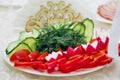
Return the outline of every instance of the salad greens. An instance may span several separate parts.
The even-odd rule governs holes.
[[[37,39],[38,43],[37,46],[37,50],[41,51],[42,52],[47,51],[51,52],[57,50],[61,48],[64,50],[66,50],[69,46],[74,47],[77,45],[82,44],[86,44],[86,42],[84,38],[84,35],[79,33],[81,32],[78,30],[76,31],[72,29],[69,28],[71,27],[67,27],[67,29],[63,24],[61,27],[60,25],[58,29],[58,26],[57,28],[53,26],[41,28],[43,29],[41,30],[40,34]]]

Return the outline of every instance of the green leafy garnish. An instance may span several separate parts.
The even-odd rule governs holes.
[[[51,52],[57,50],[61,48],[61,49],[66,50],[69,46],[74,47],[77,45],[82,44],[86,44],[86,42],[84,38],[84,35],[82,34],[80,34],[79,30],[77,31],[74,30],[69,27],[65,27],[67,26],[65,25],[61,24],[63,25],[57,25],[57,27],[53,25],[45,27],[40,30],[40,34],[37,39],[37,50],[39,50],[41,52],[47,51]]]

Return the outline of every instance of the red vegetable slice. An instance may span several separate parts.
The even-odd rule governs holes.
[[[57,66],[57,62],[55,61],[51,62],[48,62],[47,65],[47,71],[48,73],[52,73],[54,71],[56,71],[54,70],[58,67],[55,66]]]
[[[105,46],[104,42],[100,39],[99,38],[98,43],[96,49],[97,51],[101,50],[105,48]]]
[[[44,63],[41,61],[35,61],[33,62],[15,62],[14,65],[16,67],[30,67],[36,65]]]
[[[98,61],[96,60],[94,60],[89,63],[88,64],[86,67],[87,68],[92,68],[97,66],[98,65]]]
[[[45,57],[48,56],[48,52],[47,51],[45,52],[38,57],[37,60],[40,60],[45,61]]]
[[[30,54],[29,50],[25,49],[21,49],[23,50],[19,50],[16,52],[10,57],[10,61],[13,62],[18,61],[22,61]]]
[[[37,51],[32,52],[26,57],[24,61],[28,61],[29,62],[37,60],[38,56],[39,58],[40,52],[36,50]]]
[[[108,58],[99,62],[99,66],[105,65],[110,63],[111,61],[112,63],[112,58],[108,57]]]
[[[96,47],[95,49],[91,44],[88,44],[87,48],[86,49],[86,53],[88,53],[92,54],[97,53]]]
[[[70,57],[76,54],[74,54],[74,49],[72,47],[68,47],[67,52],[65,55],[66,57]]]
[[[83,45],[81,45],[77,46],[74,50],[74,54],[84,54],[85,53],[85,49],[81,46]]]
[[[75,64],[83,59],[83,57],[81,56],[77,56],[79,57],[73,58],[72,59],[67,61],[67,62],[60,65],[59,66],[59,70],[63,72],[63,73],[67,73],[73,71],[77,69],[75,66],[78,66]]]
[[[60,65],[67,62],[68,61],[66,57],[62,57],[64,58],[57,59],[57,64]]]

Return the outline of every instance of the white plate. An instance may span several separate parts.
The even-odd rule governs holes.
[[[19,68],[14,67],[14,64],[10,62],[10,61],[7,55],[5,53],[4,56],[4,60],[10,65],[14,68],[18,70],[32,74],[37,75],[46,76],[59,77],[73,76],[77,75],[81,75],[93,72],[101,69],[105,67],[107,65],[95,67],[94,68],[80,69],[76,71],[69,73],[53,72],[54,73],[40,72],[36,70],[29,69],[25,69]]]

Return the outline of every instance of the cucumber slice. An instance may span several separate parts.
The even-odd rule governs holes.
[[[85,27],[85,32],[84,37],[85,35],[85,39],[88,43],[92,38],[94,33],[94,24],[92,20],[88,18],[87,18],[83,21],[83,25],[84,24],[86,28]]]
[[[22,40],[23,40],[28,37],[32,37],[37,38],[39,35],[39,30],[35,29],[32,29],[32,32],[28,32],[24,31],[20,32],[20,34],[19,39]]]
[[[18,40],[16,41],[14,41],[10,43],[9,44],[6,49],[6,54],[9,54],[18,44],[22,41]]]
[[[13,50],[6,54],[10,57],[12,56],[10,55],[12,55],[17,51],[22,49],[26,49],[30,51],[31,53],[31,50],[29,46],[27,44],[23,43],[19,43],[14,49],[11,49]]]
[[[81,32],[79,33],[84,35],[85,30],[85,26],[82,22],[78,22],[78,23],[73,29],[73,30],[78,31],[79,31]]]
[[[40,33],[39,30],[35,29],[33,29],[32,32],[34,38],[37,38],[38,37]]]
[[[21,32],[20,33],[19,40],[23,40],[27,37],[32,37],[33,36],[32,32],[29,32],[23,31]]]
[[[36,46],[37,42],[35,38],[31,37],[29,37],[27,38],[22,41],[20,40],[12,42],[9,44],[6,50],[6,54],[10,56],[15,52],[18,50],[23,49],[28,49],[30,52],[31,50],[31,52],[36,50]]]
[[[35,38],[33,37],[29,37],[25,39],[20,43],[24,43],[28,45],[32,51],[35,51],[36,50],[36,46],[37,42]]]

